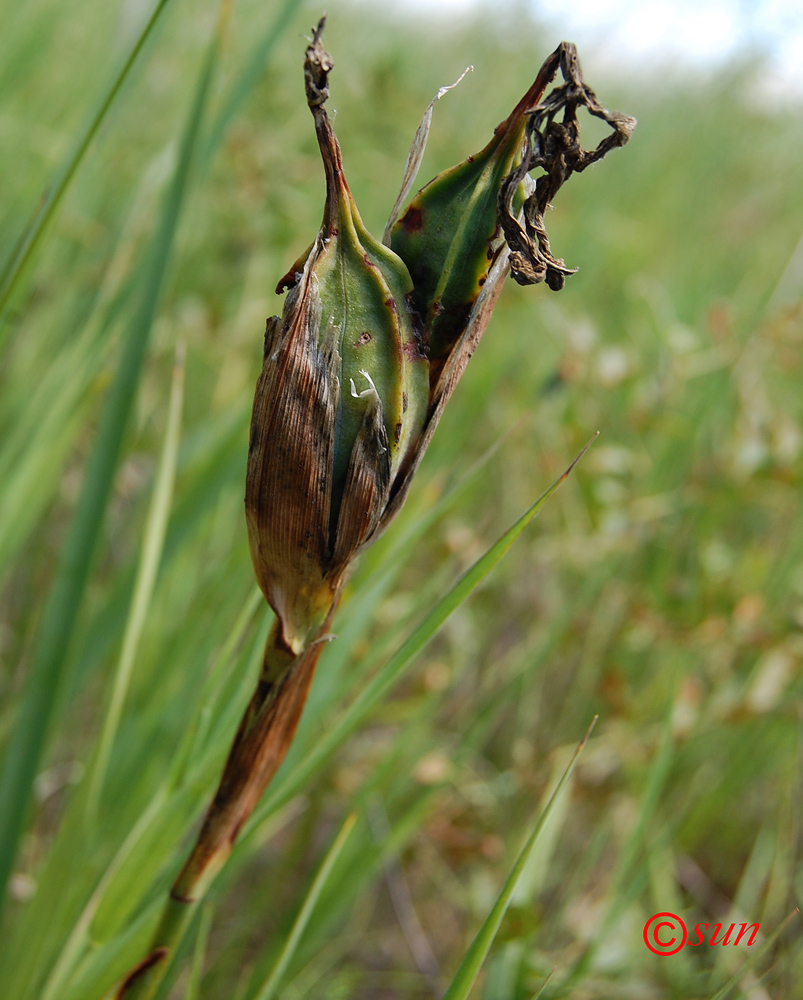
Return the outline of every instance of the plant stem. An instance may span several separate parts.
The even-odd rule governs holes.
[[[165,976],[198,904],[202,901],[215,878],[229,857],[240,831],[282,762],[292,742],[334,609],[333,605],[317,638],[294,658],[281,641],[281,629],[277,620],[268,638],[261,675],[255,692],[242,718],[216,792],[205,817],[196,844],[171,888],[147,957],[130,972],[116,994],[116,1000],[152,1000]]]

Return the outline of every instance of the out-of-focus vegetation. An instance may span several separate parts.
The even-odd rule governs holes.
[[[752,66],[706,82],[601,80],[585,69],[602,102],[640,118],[632,144],[561,190],[550,221],[553,249],[581,270],[561,293],[510,284],[435,437],[403,515],[355,572],[324,655],[295,747],[188,940],[171,997],[258,1000],[318,869],[348,813],[358,820],[315,892],[316,905],[285,967],[278,994],[288,1000],[398,1000],[440,995],[493,902],[538,812],[595,712],[601,719],[520,885],[474,995],[489,1000],[529,1000],[555,967],[544,997],[712,997],[752,954],[743,947],[701,947],[658,958],[645,948],[641,930],[649,915],[667,909],[694,923],[759,922],[763,941],[799,903],[803,625],[803,420],[802,109],[761,102]],[[153,329],[87,588],[62,668],[0,932],[0,992],[5,1000],[96,1000],[143,951],[156,902],[182,860],[253,684],[269,619],[255,596],[242,510],[247,431],[265,318],[281,308],[272,288],[319,228],[324,182],[300,75],[304,38],[319,9],[242,0],[233,5],[203,111]],[[147,265],[164,234],[176,164],[217,13],[214,3],[170,0],[13,294],[0,331],[0,739],[13,734],[46,604],[126,338],[153,278]],[[335,60],[331,102],[350,184],[369,228],[381,234],[419,116],[435,92],[473,62],[476,71],[438,104],[421,181],[482,146],[558,42],[525,19],[427,27],[334,0],[325,41]],[[6,10],[0,53],[0,260],[5,259],[146,20],[148,5],[38,0]],[[602,434],[583,463],[482,587],[460,607],[395,687],[315,768],[304,764],[366,682],[456,579],[565,467],[596,429]],[[803,992],[799,922],[737,979],[729,996],[781,1000]],[[176,344],[186,344],[186,376],[173,498],[171,449],[163,450]],[[130,676],[118,725],[108,722],[121,659]],[[136,574],[146,536],[156,582]],[[101,733],[108,732],[108,766],[98,764]],[[149,506],[161,468],[161,505]],[[158,511],[170,511],[161,548]]]

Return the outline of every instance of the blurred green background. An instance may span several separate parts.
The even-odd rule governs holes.
[[[349,812],[358,820],[329,874],[275,994],[290,1000],[404,1000],[441,995],[497,895],[529,829],[595,713],[600,722],[523,878],[473,995],[484,1000],[530,1000],[554,967],[543,997],[710,998],[754,955],[727,995],[776,1000],[803,995],[800,918],[765,952],[709,945],[661,958],[646,949],[641,931],[649,915],[667,909],[694,923],[759,922],[764,941],[801,902],[801,735],[803,635],[803,395],[800,390],[803,337],[803,100],[764,91],[759,62],[726,63],[715,74],[603,71],[601,51],[584,68],[602,103],[639,117],[633,142],[566,186],[548,220],[553,249],[579,270],[562,293],[510,284],[437,432],[401,518],[361,562],[345,595],[292,753],[191,933],[169,988],[172,998],[259,1000],[317,869]],[[255,597],[242,508],[247,431],[266,318],[282,308],[273,286],[318,231],[324,183],[301,75],[305,34],[322,11],[310,3],[236,0],[218,28],[214,1],[169,0],[9,295],[0,332],[0,740],[12,748],[26,703],[46,735],[41,754],[6,754],[36,774],[12,868],[0,939],[2,1000],[97,1000],[142,953],[159,899],[187,850],[255,678],[270,617]],[[439,18],[332,0],[325,42],[335,61],[331,102],[349,181],[368,228],[381,234],[419,117],[436,90],[472,63],[475,71],[438,104],[420,182],[482,147],[561,38],[521,7]],[[150,14],[148,4],[4,0],[0,63],[0,260],[6,267],[43,191],[59,173]],[[310,757],[370,677],[456,580],[563,470],[597,429],[600,439],[526,534],[370,712],[348,724],[335,750]],[[54,617],[54,581],[78,608],[69,642],[57,642],[36,699],[30,678]],[[84,509],[83,556],[98,532],[85,590],[62,556],[75,532],[75,509]],[[128,391],[133,403],[118,456],[101,415]],[[186,350],[186,381],[172,373],[178,343]]]

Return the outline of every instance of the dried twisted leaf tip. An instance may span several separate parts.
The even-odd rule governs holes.
[[[511,274],[518,283],[525,285],[545,281],[552,290],[559,290],[564,286],[565,277],[577,272],[552,255],[544,221],[544,213],[560,188],[574,172],[580,172],[604,157],[611,149],[625,145],[636,127],[636,119],[617,112],[610,112],[600,106],[594,93],[583,81],[575,45],[563,42],[544,64],[552,80],[560,69],[565,82],[549,94],[546,99],[529,113],[524,137],[525,145],[521,162],[505,179],[499,192],[498,216],[510,253]],[[592,152],[580,147],[577,111],[580,107],[609,124],[613,130]],[[526,175],[536,169],[544,170],[531,194],[525,199],[521,212],[514,208],[514,200]],[[562,110],[563,121],[555,121]]]

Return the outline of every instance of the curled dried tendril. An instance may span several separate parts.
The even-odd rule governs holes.
[[[511,275],[519,284],[526,285],[544,282],[555,292],[564,286],[566,276],[577,272],[552,254],[543,215],[560,188],[574,172],[581,172],[605,156],[611,149],[623,146],[628,142],[636,125],[636,119],[617,112],[610,112],[599,104],[593,91],[584,83],[575,46],[564,41],[549,57],[542,68],[551,82],[560,70],[565,83],[553,89],[530,113],[525,132],[523,157],[503,182],[498,196],[498,219],[510,252]],[[580,146],[577,112],[581,107],[607,123],[613,130],[591,152]],[[543,170],[524,202],[520,214],[514,211],[513,202],[520,185],[528,174],[535,169]],[[562,120],[556,120],[562,111]]]

